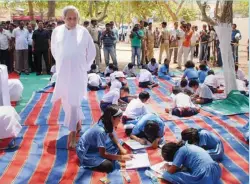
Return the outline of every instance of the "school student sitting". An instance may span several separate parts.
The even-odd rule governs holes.
[[[173,87],[173,92],[175,96],[173,100],[172,114],[176,116],[183,117],[189,117],[197,114],[199,111],[200,110],[198,106],[197,108],[192,102],[190,96],[189,96],[181,91],[181,88],[177,86]],[[168,114],[170,110],[171,109],[167,108],[165,110]]]
[[[106,85],[102,85],[102,81],[100,76],[98,74],[94,73],[89,73],[88,76],[88,88],[93,91],[97,91],[103,89],[107,88],[106,87]]]
[[[158,63],[156,63],[156,59],[154,58],[152,58],[150,62],[149,62],[147,66],[149,71],[153,74],[151,75],[156,75],[157,77],[158,73]]]
[[[112,77],[110,90],[114,90],[112,89],[117,88],[119,89],[123,86],[125,85],[124,80],[125,76],[122,71],[117,71],[113,73]],[[113,78],[114,76],[114,80]]]
[[[191,89],[188,85],[188,81],[186,79],[182,79],[180,82],[179,87],[180,85],[181,90],[185,93],[190,96],[191,94],[192,96],[193,92],[192,87]]]
[[[183,130],[181,134],[183,140],[188,142],[188,144],[194,144],[200,147],[201,147],[207,151],[213,160],[217,161],[221,161],[223,157],[224,153],[224,149],[222,141],[214,134],[212,132],[205,129],[198,129],[192,128],[188,128],[184,130]]]
[[[17,102],[21,100],[24,87],[23,86],[23,85],[19,79],[9,79],[8,82],[9,91],[10,97],[10,101],[15,102]]]
[[[216,93],[217,92],[219,87],[220,87],[220,85],[219,81],[215,75],[213,70],[209,70],[207,73],[207,75],[205,79],[204,84],[208,86],[212,92],[212,93]]]
[[[146,69],[142,69],[140,70],[139,83],[139,87],[143,88],[147,88],[152,89],[154,87],[158,86],[158,84],[154,82],[153,77],[152,79],[152,74]]]
[[[193,62],[191,61],[187,61],[185,65],[185,69],[182,79],[185,79],[187,76],[188,81],[193,80],[197,80],[198,82],[198,73],[196,69],[195,70],[195,66]]]
[[[104,112],[107,107],[113,104],[118,105],[119,103],[122,104],[127,103],[123,101],[119,98],[122,97],[124,97],[129,95],[129,88],[124,86],[124,87],[120,88],[122,89],[115,88],[112,90],[111,90],[103,96],[101,101],[100,103],[100,107],[103,112]]]
[[[202,64],[200,64],[199,67],[198,76],[200,84],[201,83],[203,83],[207,75],[208,70],[207,69],[206,65]]]
[[[98,122],[92,127],[87,130],[80,138],[76,147],[76,152],[80,162],[80,166],[101,172],[106,172],[108,173],[114,171],[114,162],[118,160],[119,161],[127,161],[132,159],[132,156],[128,154],[114,134],[121,120],[122,112],[117,105],[110,105],[106,110]]]
[[[106,83],[109,85],[107,86],[111,86],[111,81],[114,81],[115,79],[115,75],[118,70],[118,68],[119,67],[115,66],[113,68],[113,73],[109,74],[111,75],[106,76]]]
[[[236,78],[245,82],[247,87],[248,86],[248,82],[249,83],[245,76],[244,72],[240,69],[239,70],[238,64],[235,64],[235,66]]]
[[[219,182],[221,175],[221,169],[218,163],[213,160],[210,156],[204,149],[199,147],[195,145],[185,144],[182,141],[178,143],[170,142],[166,144],[162,147],[161,153],[164,160],[168,162],[172,162],[172,165],[166,164],[160,169],[165,170],[162,176],[164,180],[165,180],[171,183],[186,184],[215,184]],[[187,168],[184,172],[183,168]]]
[[[127,106],[125,111],[123,115],[123,123],[126,123],[128,121],[130,122],[148,113],[147,112],[145,105],[145,104],[148,100],[150,98],[150,94],[146,91],[144,91],[139,94],[139,98],[131,100]]]
[[[157,148],[162,141],[163,141],[164,131],[164,123],[161,119],[161,118],[154,114],[147,114],[143,116],[142,116],[140,120],[136,123],[132,130],[132,132],[126,131],[126,132],[128,135],[130,134],[130,138],[133,139],[143,145],[147,144],[147,141],[151,142],[153,148]]]
[[[111,73],[115,72],[114,71],[113,69],[114,67],[113,63],[110,63],[106,68],[104,74],[105,77],[109,77]]]
[[[248,88],[246,87],[246,83],[244,81],[237,79],[236,78],[236,83],[238,91],[240,91],[240,93],[244,95],[249,96]]]
[[[159,78],[163,78],[169,80],[170,78],[168,74],[169,74],[169,63],[168,65],[169,61],[170,60],[166,59],[164,60],[164,64],[159,68],[158,75]]]
[[[133,63],[130,63],[126,65],[123,71],[124,75],[126,75],[128,77],[136,77],[136,74],[135,69]]]
[[[99,74],[100,72],[98,66],[96,64],[92,64],[91,67],[90,71],[87,72],[90,73],[94,73]]]
[[[212,103],[213,99],[213,94],[209,87],[205,84],[200,84],[200,86],[197,80],[191,80],[189,83],[189,87],[191,87],[195,93],[194,96],[193,101],[194,99],[195,103],[199,104],[203,104]]]

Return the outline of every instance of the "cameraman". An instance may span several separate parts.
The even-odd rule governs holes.
[[[144,34],[142,30],[139,30],[139,26],[140,25],[136,24],[133,29],[130,35],[131,40],[132,52],[132,57],[131,59],[133,64],[135,65],[135,58],[137,55],[137,62],[138,68],[139,68],[141,64],[140,61],[140,57],[142,42],[142,40],[144,36]]]
[[[108,56],[111,56],[112,60],[114,65],[117,66],[117,61],[115,51],[114,44],[114,40],[115,42],[116,38],[113,31],[112,32],[111,27],[110,23],[105,24],[106,30],[102,32],[101,39],[103,42],[103,47],[105,62],[106,66],[110,65],[109,64],[109,59],[110,57]]]

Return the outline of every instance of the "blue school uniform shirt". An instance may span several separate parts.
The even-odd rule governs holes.
[[[207,71],[205,71],[199,70],[198,73],[199,82],[202,83],[203,83],[207,75]]]
[[[102,162],[106,160],[105,158],[101,157],[100,153],[99,152],[99,148],[101,147],[105,148],[108,153],[113,154],[117,154],[119,151],[118,147],[116,146],[110,138],[108,133],[106,133],[102,121],[100,121],[91,128],[86,131],[81,137],[76,147],[76,152],[81,164],[85,167],[89,167],[90,168],[99,166]]]
[[[196,70],[193,68],[186,68],[184,72],[184,77],[187,77],[188,79],[189,80],[194,79],[198,79],[198,74],[197,70]]]
[[[199,145],[200,147],[204,147],[210,155],[211,156],[213,160],[221,160],[224,154],[224,149],[223,144],[219,138],[214,134],[205,129],[200,129],[198,130],[199,140]]]
[[[167,69],[169,68],[164,65],[162,65],[159,70],[158,72],[158,76],[161,77],[163,77],[167,74],[169,69]]]
[[[163,137],[164,133],[164,123],[159,116],[158,116],[154,114],[147,114],[143,116],[142,116],[140,120],[138,121],[133,129],[131,134],[133,135],[137,135],[141,133],[142,132],[144,132],[144,128],[148,120],[151,120],[157,122],[159,126],[159,130],[158,135],[159,137]]]
[[[173,163],[171,163],[179,168],[181,168],[182,165],[190,170],[187,172],[177,172],[173,174],[171,174],[168,172],[164,172],[163,177],[166,180],[174,184],[208,184],[214,184],[218,183],[221,176],[221,169],[218,163],[214,162],[207,152],[203,149],[195,145],[191,145],[187,144],[183,146],[175,153]]]

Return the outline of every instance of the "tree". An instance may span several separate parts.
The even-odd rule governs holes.
[[[34,16],[33,5],[33,1],[28,1],[29,11],[29,15],[31,18],[31,20],[34,20]]]
[[[243,17],[248,17],[249,15],[249,1],[241,1],[239,2],[235,2],[233,5],[233,10],[234,14],[238,14],[242,16]]]
[[[49,20],[50,19],[53,17],[55,17],[55,11],[56,5],[56,1],[51,1],[49,0],[48,3],[48,15],[47,15]]]
[[[108,7],[110,3],[110,1],[109,0],[105,2],[101,2],[100,0],[96,0],[96,1],[89,0],[89,5],[88,12],[87,16],[88,14],[92,19],[93,17],[97,18],[97,21],[100,22],[104,20],[104,19],[108,17],[107,12]],[[101,7],[103,7],[103,11],[100,12],[99,9]]]

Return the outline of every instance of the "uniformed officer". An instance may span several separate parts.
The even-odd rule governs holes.
[[[164,49],[166,53],[166,57],[169,61],[169,48],[170,34],[168,30],[167,29],[167,22],[162,22],[162,29],[160,37],[160,49],[159,60],[159,64],[161,64],[162,56]]]
[[[147,56],[147,60],[150,61],[154,56],[154,34],[152,28],[152,23],[150,22],[148,26],[148,29],[146,31],[146,38],[145,36],[146,42],[146,46]]]

